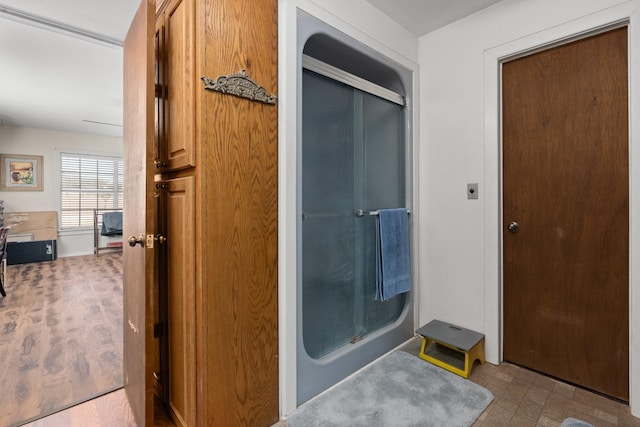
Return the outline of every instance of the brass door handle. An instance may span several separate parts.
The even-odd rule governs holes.
[[[140,234],[139,237],[136,238],[136,237],[132,235],[128,237],[128,242],[131,247],[135,247],[138,243],[142,247],[144,247],[144,234]]]

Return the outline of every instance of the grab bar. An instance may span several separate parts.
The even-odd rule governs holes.
[[[364,216],[378,216],[379,214],[379,210],[367,211],[360,209],[356,209],[355,212],[355,216],[361,217]],[[408,208],[407,210],[407,214],[410,214],[410,210]]]

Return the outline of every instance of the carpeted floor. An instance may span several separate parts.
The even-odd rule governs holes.
[[[395,426],[412,427],[447,426],[451,427],[471,425],[475,420],[493,400],[493,395],[487,389],[424,361],[415,356],[403,351],[396,351],[377,361],[350,378],[298,408],[286,421],[289,427],[372,427]]]
[[[7,298],[0,298],[0,400],[2,407],[0,414],[0,426],[18,425],[27,420],[48,414],[60,409],[122,386],[122,254],[105,254],[98,257],[93,255],[58,259],[54,261],[9,266],[6,287]]]

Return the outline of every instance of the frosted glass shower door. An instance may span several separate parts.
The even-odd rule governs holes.
[[[375,218],[371,216],[358,216],[354,213],[359,209],[367,211],[384,208],[405,207],[405,166],[404,111],[403,107],[306,70],[303,75],[302,144],[302,294],[303,340],[306,352],[312,357],[318,359],[349,343],[364,339],[369,334],[395,321],[403,311],[406,301],[406,295],[400,295],[387,302],[375,301]]]

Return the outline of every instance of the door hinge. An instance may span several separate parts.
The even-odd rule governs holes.
[[[161,323],[157,323],[155,324],[154,325],[154,338],[164,337],[164,331],[163,324]]]

